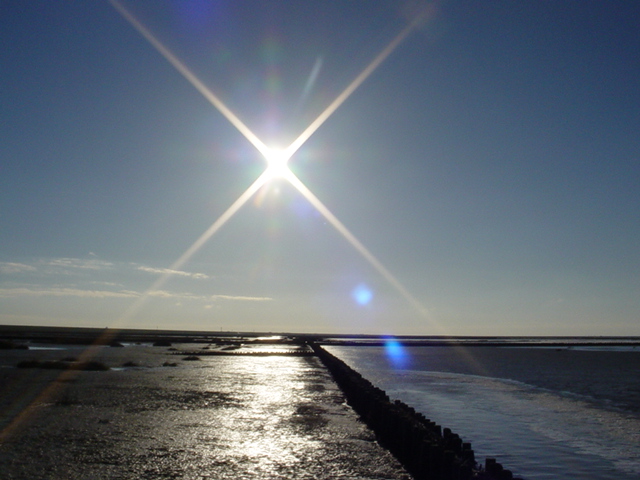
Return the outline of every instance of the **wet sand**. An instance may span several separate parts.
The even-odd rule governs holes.
[[[14,368],[18,361],[26,359],[57,360],[82,353],[82,348],[59,350],[0,351],[0,467],[3,479],[134,479],[192,479],[289,478],[409,479],[408,475],[394,458],[375,442],[374,436],[345,402],[343,395],[319,360],[312,356],[202,356],[196,361],[186,361],[164,347],[128,346],[124,348],[98,347],[93,358],[111,367],[109,371],[82,371],[63,374],[59,371]],[[126,362],[133,362],[139,366],[122,367]],[[164,362],[177,363],[175,367],[163,366]]]

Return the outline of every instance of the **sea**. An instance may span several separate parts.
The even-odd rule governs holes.
[[[450,429],[472,445],[477,459],[482,462],[488,457],[494,458],[517,476],[527,480],[615,480],[638,480],[640,476],[640,346],[570,346],[556,347],[543,345],[517,346],[404,346],[396,341],[389,341],[383,346],[331,346],[326,349],[347,363],[394,399],[399,399],[442,426]]]

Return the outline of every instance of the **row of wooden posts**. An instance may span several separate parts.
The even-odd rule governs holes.
[[[416,480],[522,480],[513,478],[512,472],[506,469],[494,459],[488,457],[483,465],[478,464],[470,444],[465,442],[448,428],[443,428],[399,400],[391,401],[386,393],[372,384],[353,369],[318,345],[313,344],[312,348],[330,372],[351,406],[376,435],[378,442],[392,453]]]

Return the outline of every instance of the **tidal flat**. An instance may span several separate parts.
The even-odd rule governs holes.
[[[0,470],[4,479],[240,479],[244,478],[287,479],[410,479],[397,460],[377,443],[373,434],[346,403],[342,393],[320,361],[315,356],[277,355],[204,355],[191,362],[168,348],[129,344],[124,347],[66,347],[58,345],[50,349],[0,350]],[[72,360],[90,358],[109,367],[109,371],[54,370],[38,368],[16,368],[19,362],[28,360],[49,361]],[[189,344],[188,351],[195,351],[207,346]]]

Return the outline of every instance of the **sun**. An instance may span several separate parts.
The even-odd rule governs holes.
[[[170,267],[171,272],[177,270],[183,265],[251,198],[268,182],[275,179],[284,179],[303,195],[310,204],[406,299],[413,304],[423,317],[429,318],[428,311],[421,304],[347,228],[311,191],[289,168],[287,164],[290,159],[299,149],[404,40],[417,26],[419,22],[412,22],[405,27],[368,65],[286,149],[269,147],[248,128],[222,101],[141,23],[117,0],[109,0],[116,10],[144,37],[257,149],[264,157],[267,163],[267,168],[231,205]],[[171,274],[165,272],[132,307],[127,315],[131,315],[152,292],[158,290],[167,280]]]
[[[290,158],[290,154],[286,150],[277,148],[268,148],[264,154],[264,156],[267,162],[267,172],[271,178],[278,178],[287,177],[290,171],[287,164]]]

